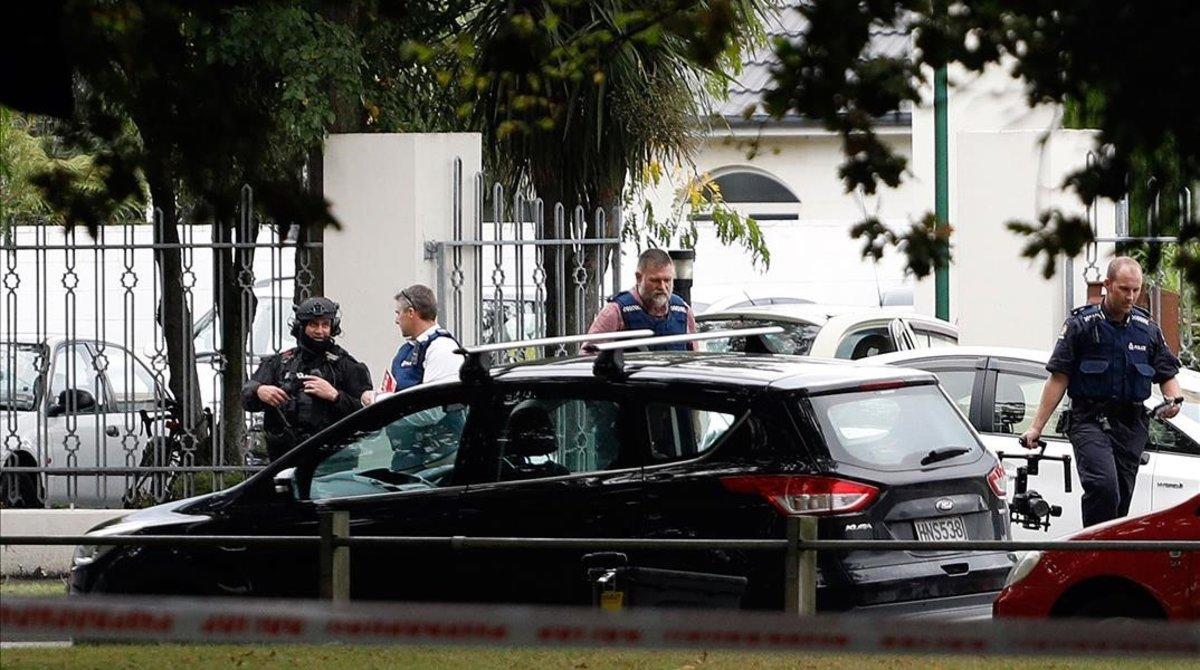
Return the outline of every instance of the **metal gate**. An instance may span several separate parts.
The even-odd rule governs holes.
[[[237,313],[249,332],[241,354],[246,374],[264,357],[290,345],[287,323],[295,295],[305,296],[312,281],[311,247],[288,239],[289,229],[252,215],[252,192],[246,187],[239,221],[224,225],[182,223],[175,228],[178,242],[160,233],[152,221],[136,220],[101,227],[96,238],[43,221],[6,221],[0,254],[0,423],[0,504],[7,506],[138,506],[227,486],[259,466],[249,452],[254,426],[239,407],[222,408],[227,385],[239,390],[245,378],[227,379],[239,348],[221,342],[222,314]],[[182,334],[175,347],[191,365],[181,380],[171,380],[168,325]],[[158,265],[170,258],[178,261],[177,290],[172,300],[163,301],[164,283]]]
[[[455,160],[453,239],[425,243],[425,258],[437,262],[437,297],[443,311],[443,321],[466,343],[492,343],[583,333],[610,295],[620,291],[621,212],[618,205],[607,211],[599,207],[589,214],[581,205],[570,210],[559,203],[551,205],[521,192],[509,194],[499,182],[488,187],[483,173],[474,174],[469,186],[474,189],[474,211],[464,212],[464,180],[461,160]],[[509,360],[519,360],[539,355],[536,351],[513,351]],[[563,345],[547,355],[572,354]]]

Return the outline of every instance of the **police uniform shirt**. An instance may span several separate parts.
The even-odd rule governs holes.
[[[1147,312],[1139,307],[1132,308],[1122,322],[1113,321],[1101,305],[1098,310],[1085,307],[1074,310],[1063,326],[1046,368],[1050,372],[1077,376],[1079,363],[1083,358],[1099,356],[1110,359],[1114,352],[1096,350],[1105,346],[1097,341],[1093,319],[1108,319],[1110,324],[1117,328],[1130,328],[1134,320],[1151,331],[1146,353],[1146,361],[1154,370],[1151,381],[1155,384],[1161,384],[1176,376],[1180,363],[1167,344],[1160,328],[1149,316]]]

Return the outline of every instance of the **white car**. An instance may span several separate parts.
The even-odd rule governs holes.
[[[920,369],[937,374],[943,388],[981,435],[984,442],[993,452],[1024,453],[1016,438],[1031,425],[1048,372],[1044,368],[1050,354],[1040,350],[970,346],[895,353],[869,358],[869,364],[886,364]],[[1178,377],[1187,397],[1183,412],[1170,420],[1151,420],[1149,443],[1142,460],[1130,508],[1130,516],[1172,507],[1200,493],[1200,404],[1200,374],[1184,369]],[[1029,477],[1029,488],[1039,491],[1050,504],[1062,505],[1062,517],[1051,519],[1051,535],[1074,533],[1082,528],[1080,503],[1082,490],[1074,462],[1071,469],[1072,493],[1064,493],[1063,469],[1058,462],[1042,462],[1039,475]],[[1057,430],[1058,419],[1069,402],[1065,397],[1043,430],[1047,455],[1059,456],[1073,453],[1066,436]],[[1014,539],[1045,539],[1047,534],[1014,526],[1012,532]],[[1004,465],[1010,476],[1009,497],[1013,490],[1012,478],[1020,461],[1004,460]],[[1157,385],[1145,405],[1150,408],[1162,401]]]
[[[138,466],[149,439],[139,410],[158,411],[169,394],[143,361],[123,347],[110,342],[55,336],[40,339],[16,335],[13,341],[0,343],[0,466],[85,468]],[[40,507],[47,503],[85,503],[91,506],[122,506],[122,497],[134,480],[134,475],[39,476],[35,473],[0,473],[0,504],[12,507]]]
[[[885,353],[954,345],[958,343],[958,331],[956,327],[943,321],[914,312],[911,308],[887,307],[836,306],[813,304],[778,304],[710,312],[696,317],[698,330],[717,330],[762,326],[781,326],[785,332],[775,335],[709,341],[706,346],[715,351],[743,351],[849,359],[856,359]]]

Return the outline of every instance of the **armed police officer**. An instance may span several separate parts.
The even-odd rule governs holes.
[[[650,329],[658,336],[696,333],[695,317],[691,308],[680,296],[673,293],[675,274],[674,264],[667,253],[658,249],[648,249],[639,256],[633,289],[615,295],[598,314],[589,328],[588,333],[603,333],[624,330]],[[694,347],[694,343],[678,343],[671,345],[663,345],[650,348],[662,350],[687,350]]]
[[[1168,419],[1179,413],[1182,394],[1176,376],[1180,362],[1169,349],[1158,325],[1152,321],[1148,312],[1136,306],[1143,280],[1140,265],[1130,257],[1117,257],[1110,262],[1104,282],[1105,294],[1100,303],[1075,309],[1065,323],[1046,368],[1052,374],[1044,386],[1039,406],[1031,427],[1020,438],[1024,447],[1034,449],[1046,422],[1066,391],[1071,400],[1066,432],[1075,452],[1078,475],[1083,486],[1082,523],[1086,527],[1128,514],[1141,456],[1147,443],[1149,419],[1142,402],[1150,396],[1152,383],[1158,383],[1166,400],[1175,401],[1160,415]]]
[[[296,338],[297,346],[265,359],[242,389],[242,403],[247,411],[264,412],[264,427],[269,457],[273,462],[301,442],[362,406],[360,399],[363,392],[371,387],[370,375],[365,365],[357,361],[333,340],[341,331],[338,305],[326,297],[308,298],[295,307],[291,333]]]

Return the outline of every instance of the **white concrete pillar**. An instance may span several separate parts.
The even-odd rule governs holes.
[[[1040,212],[1057,208],[1067,215],[1087,215],[1075,192],[1061,188],[1065,177],[1084,166],[1088,151],[1094,146],[1095,134],[1088,131],[1058,131],[1048,134],[1041,131],[1024,130],[1003,132],[965,132],[958,135],[956,189],[950,193],[957,206],[958,223],[955,227],[955,263],[959,270],[955,289],[961,294],[956,306],[962,344],[997,345],[1050,349],[1070,308],[1084,303],[1083,256],[1076,260],[1070,276],[1074,289],[1071,296],[1066,296],[1067,278],[1061,258],[1055,263],[1056,275],[1050,279],[1043,278],[1044,255],[1033,261],[1020,255],[1029,240],[1006,229],[1005,224],[1014,220],[1036,222]],[[1098,207],[1099,232],[1102,237],[1112,235],[1115,208],[1110,204]],[[1101,270],[1110,254],[1112,245],[1103,245],[1098,256]]]
[[[964,227],[979,225],[975,221],[965,218],[960,208],[958,179],[964,172],[959,163],[968,157],[960,139],[963,134],[984,131],[1034,130],[1048,132],[1055,124],[1056,107],[1047,105],[1030,108],[1025,97],[1025,83],[1011,76],[1011,61],[1002,65],[989,67],[982,73],[970,73],[957,66],[949,68],[948,113],[948,155],[949,223],[955,229],[951,239],[953,258],[950,268],[950,321],[958,322],[963,300],[974,300],[964,290],[960,277],[971,270],[958,260],[959,235]],[[935,155],[933,101],[933,70],[926,67],[927,83],[922,90],[922,100],[912,109],[912,144],[911,179],[914,185],[914,216],[935,210]],[[935,281],[932,273],[914,287],[914,305],[917,310],[931,315],[935,313]],[[1012,173],[1011,167],[992,164],[989,169]],[[996,235],[1012,235],[1001,227],[993,231]]]
[[[481,136],[474,133],[450,133],[442,134],[357,134],[331,135],[324,145],[324,191],[342,228],[325,232],[325,285],[327,295],[341,304],[343,334],[338,341],[353,355],[368,366],[377,384],[402,338],[393,320],[393,296],[403,287],[419,282],[438,289],[438,270],[436,260],[426,259],[425,244],[453,239],[455,158],[462,159],[462,206],[464,236],[471,239],[475,196],[474,177],[482,167]]]

